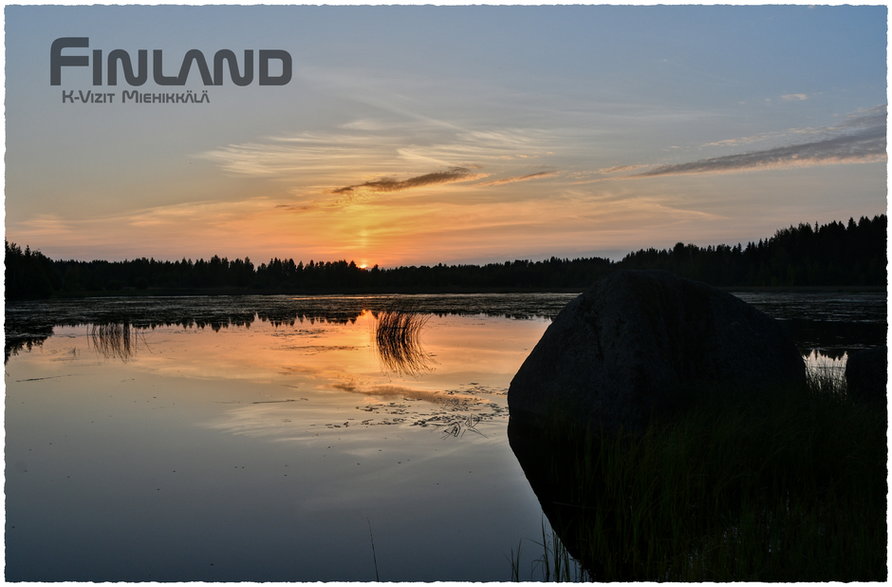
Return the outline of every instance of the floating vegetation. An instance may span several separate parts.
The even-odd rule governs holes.
[[[361,424],[365,426],[399,424],[403,423],[424,428],[433,427],[440,429],[444,438],[461,438],[468,430],[485,438],[489,437],[477,428],[478,424],[495,420],[499,418],[506,419],[508,414],[508,408],[492,401],[488,402],[468,396],[460,398],[447,397],[437,392],[427,392],[420,398],[402,397],[404,401],[411,402],[424,400],[438,404],[440,409],[424,413],[419,411],[418,407],[402,403],[394,402],[357,406],[355,409],[378,416],[390,416],[390,418],[369,418],[362,420]]]
[[[403,311],[385,311],[378,314],[375,330],[375,342],[379,357],[383,365],[388,369],[398,374],[405,375],[413,375],[432,370],[432,360],[430,355],[423,350],[419,340],[420,332],[430,317],[429,315]]]
[[[464,436],[465,432],[470,431],[485,437],[487,436],[475,428],[482,418],[480,416],[470,415],[450,421],[442,433],[444,438],[450,437],[459,438]]]

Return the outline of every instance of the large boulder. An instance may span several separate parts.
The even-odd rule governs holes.
[[[883,346],[851,353],[848,358],[845,371],[845,376],[847,383],[847,391],[849,396],[858,400],[877,401],[886,399],[887,372],[887,346]]]
[[[604,429],[639,429],[650,416],[676,406],[693,391],[715,394],[745,393],[783,386],[805,386],[804,363],[795,345],[779,323],[732,295],[706,285],[659,271],[617,271],[603,278],[569,304],[555,318],[511,382],[508,397],[512,418],[530,416],[551,420],[566,417]]]

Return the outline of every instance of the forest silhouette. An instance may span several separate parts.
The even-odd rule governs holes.
[[[97,295],[127,295],[275,293],[428,293],[546,291],[580,291],[608,272],[618,269],[660,269],[717,286],[797,287],[802,286],[884,286],[886,282],[886,214],[821,225],[804,223],[777,231],[774,236],[745,244],[706,246],[679,243],[669,249],[644,249],[632,252],[619,261],[596,257],[570,259],[553,257],[541,261],[518,260],[480,265],[445,265],[360,268],[354,261],[306,262],[275,258],[255,266],[249,258],[231,260],[215,256],[210,259],[167,261],[144,258],[121,261],[54,260],[35,250],[6,241],[6,300]]]

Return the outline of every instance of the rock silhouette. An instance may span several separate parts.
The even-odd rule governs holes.
[[[551,419],[566,416],[587,426],[608,430],[642,428],[651,416],[679,406],[692,391],[714,394],[739,394],[781,386],[805,385],[804,363],[797,349],[782,325],[729,293],[661,271],[618,271],[601,279],[563,309],[538,342],[511,382],[508,399],[511,415]]]

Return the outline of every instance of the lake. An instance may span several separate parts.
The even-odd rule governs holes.
[[[511,559],[520,544],[521,579],[537,579],[537,545],[547,521],[507,442],[507,391],[510,380],[553,317],[575,294],[493,294],[485,295],[167,297],[163,298],[110,298],[18,303],[7,307],[6,360],[6,579],[11,580],[66,580],[497,581],[511,579]],[[886,292],[748,292],[737,295],[787,322],[813,367],[841,369],[848,351],[885,341]]]

